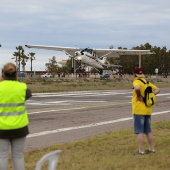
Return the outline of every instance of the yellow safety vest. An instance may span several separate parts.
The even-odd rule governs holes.
[[[5,80],[1,82],[0,83],[0,130],[7,130],[18,129],[26,126],[29,122],[27,112],[25,106],[25,100],[27,85],[24,83],[19,82],[17,81]]]

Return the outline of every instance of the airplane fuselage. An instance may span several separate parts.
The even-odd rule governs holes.
[[[97,59],[89,53],[83,53],[83,56],[80,52],[76,52],[75,55],[74,59],[82,63],[99,69],[104,69],[104,67],[103,67],[101,62],[99,62],[101,61]]]

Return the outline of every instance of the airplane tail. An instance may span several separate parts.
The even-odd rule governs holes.
[[[107,57],[103,57],[103,59],[99,61],[103,64],[104,65],[108,64]]]

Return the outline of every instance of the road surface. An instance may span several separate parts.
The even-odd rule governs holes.
[[[55,144],[61,144],[84,139],[100,134],[112,131],[129,128],[133,127],[133,121],[131,111],[131,102],[132,90],[114,90],[106,91],[94,91],[72,92],[51,93],[33,94],[32,98],[26,102],[27,109],[30,121],[29,127],[30,133],[27,138],[26,143],[25,150],[28,151],[39,149]],[[153,111],[152,122],[170,119],[170,89],[161,89],[161,93],[157,95],[158,103],[153,107]]]

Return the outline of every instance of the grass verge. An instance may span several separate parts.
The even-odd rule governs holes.
[[[170,121],[165,121],[152,124],[153,133],[155,141],[156,154],[141,155],[135,156],[133,154],[138,148],[137,144],[136,137],[133,132],[133,129],[117,131],[111,132],[93,137],[82,141],[69,143],[60,145],[55,145],[41,150],[37,150],[32,152],[25,153],[26,170],[33,170],[36,164],[41,157],[45,154],[49,152],[58,149],[62,150],[61,156],[60,154],[57,170],[125,170],[139,170],[143,169],[148,170],[169,170],[170,168]],[[148,149],[147,141],[145,139],[145,149]],[[46,164],[43,170],[47,170]],[[11,162],[9,166],[11,168]]]
[[[48,79],[44,81],[40,80],[34,81],[26,81],[27,85],[28,83],[28,88],[34,93],[54,92],[59,92],[76,91],[80,91],[99,90],[115,90],[128,89],[132,89],[132,79],[124,79],[117,78],[113,79],[108,79],[104,80],[96,79],[82,79],[58,80],[52,80]],[[169,81],[155,80],[148,80],[152,82],[160,88],[164,88],[168,87],[169,89]]]

